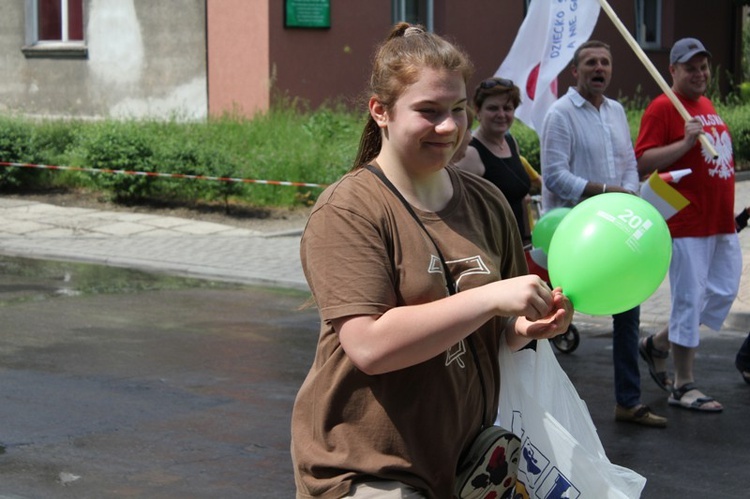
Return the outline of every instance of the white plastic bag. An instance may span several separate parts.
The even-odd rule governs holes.
[[[634,471],[611,463],[607,457],[585,403],[580,397],[553,353],[548,340],[539,340],[535,351],[528,348],[512,354],[503,341],[500,354],[501,386],[497,424],[509,429],[521,438],[522,447],[515,498],[638,498],[647,480]]]

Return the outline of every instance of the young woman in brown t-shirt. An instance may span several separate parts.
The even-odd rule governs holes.
[[[551,290],[540,277],[528,274],[516,222],[505,198],[487,181],[447,165],[466,132],[466,86],[472,67],[464,53],[438,36],[404,23],[397,25],[375,56],[369,100],[369,116],[353,170],[322,193],[309,219],[301,244],[302,265],[321,316],[321,332],[314,362],[298,394],[292,417],[292,453],[298,497],[359,497],[395,488],[410,497],[451,498],[458,459],[483,426],[496,420],[500,383],[497,356],[501,340],[516,350],[532,339],[549,338],[567,331],[573,315],[572,306],[559,289]],[[424,224],[423,230],[395,193],[375,174],[379,170],[390,181]],[[437,248],[444,256],[458,292],[449,295]],[[465,341],[470,335],[481,360],[477,367]],[[478,368],[487,382],[485,394],[479,385]]]

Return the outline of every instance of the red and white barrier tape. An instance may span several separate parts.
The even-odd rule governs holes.
[[[322,188],[328,187],[324,184],[284,181],[248,179],[238,178],[183,174],[178,174],[124,170],[103,169],[78,167],[20,163],[4,162],[0,162],[0,166],[11,167],[18,167],[42,169],[78,171],[96,173],[118,174],[181,179],[206,180],[228,182],[246,183],[272,185],[301,187]]]

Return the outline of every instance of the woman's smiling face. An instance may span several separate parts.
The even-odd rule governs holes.
[[[490,136],[502,136],[510,129],[514,121],[515,109],[509,93],[487,97],[478,111],[477,117],[483,132]]]
[[[384,147],[389,147],[406,169],[424,172],[434,171],[444,167],[448,163],[467,130],[467,117],[466,110],[467,100],[465,83],[461,73],[444,70],[424,68],[414,83],[407,87],[391,108],[385,112],[385,119],[379,124],[386,129]]]

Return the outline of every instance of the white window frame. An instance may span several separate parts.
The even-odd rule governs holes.
[[[415,20],[406,18],[407,6],[408,4],[416,2],[424,2],[426,10],[426,19],[424,19],[423,24],[428,31],[433,32],[434,30],[434,0],[392,0],[392,14],[393,22],[395,23],[403,21],[411,22],[415,22]]]
[[[38,5],[38,0],[25,0],[25,45],[21,50],[27,58],[86,58],[88,54],[85,40],[69,40],[67,0],[62,0],[61,5],[61,40],[39,40],[38,19],[39,14]],[[80,0],[84,5],[85,14],[85,0]]]
[[[636,10],[636,39],[641,47],[645,49],[660,49],[662,46],[662,20],[663,4],[662,0],[636,0],[635,4]],[[647,30],[645,24],[644,14],[646,2],[652,2],[655,6],[656,10],[654,32],[654,40],[646,40],[646,36]]]

